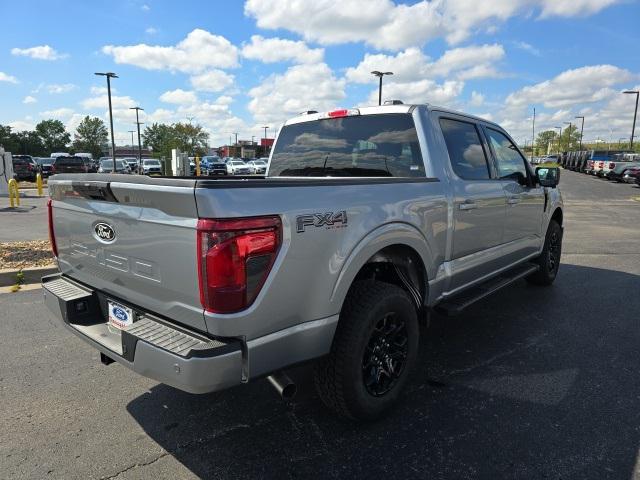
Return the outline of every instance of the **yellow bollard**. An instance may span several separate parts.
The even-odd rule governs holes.
[[[36,177],[37,192],[39,196],[42,196],[43,194],[43,184],[42,177],[40,173],[38,173]]]
[[[10,179],[8,183],[9,195],[10,203],[10,207],[13,208],[20,205],[19,192],[18,182],[14,179]],[[15,206],[14,203],[14,197],[15,199]]]
[[[196,171],[196,176],[200,176],[200,157],[196,155],[195,159]]]

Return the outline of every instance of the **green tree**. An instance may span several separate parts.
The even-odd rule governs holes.
[[[544,130],[546,131],[539,132],[536,139],[536,148],[539,154],[547,154],[548,145],[551,144],[552,151],[557,149],[557,141],[558,135],[556,131],[550,130]]]
[[[19,144],[19,149],[12,152],[18,154],[16,153],[26,154],[34,156],[41,156],[45,155],[44,146],[41,139],[35,131],[22,131],[15,134],[17,141]]]
[[[18,153],[20,150],[20,145],[17,134],[14,132],[12,132],[12,127],[3,125],[0,125],[0,144],[7,152]]]
[[[174,132],[171,126],[159,123],[154,123],[149,126],[145,127],[142,137],[144,146],[152,149],[154,157],[159,158],[164,157],[170,160],[171,154],[171,149],[175,148]]]
[[[97,158],[101,156],[102,147],[108,140],[108,131],[104,123],[100,118],[85,116],[78,126],[74,135],[73,148],[76,152],[87,152],[92,153],[93,157]]]
[[[563,151],[569,151],[578,150],[580,142],[580,132],[577,126],[573,125],[570,125],[562,131],[562,135],[560,139],[561,149]]]
[[[206,133],[201,125],[194,125],[190,123],[181,123],[179,122],[172,125],[174,133],[174,137],[176,144],[175,148],[179,148],[181,151],[193,156],[198,155],[202,155],[206,152],[207,146],[207,141],[209,137],[208,133]]]
[[[44,120],[37,124],[35,128],[35,131],[41,140],[46,154],[58,151],[64,151],[71,140],[70,135],[66,130],[63,123],[59,120],[48,119],[50,120]]]

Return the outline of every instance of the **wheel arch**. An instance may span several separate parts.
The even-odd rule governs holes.
[[[419,230],[411,225],[403,223],[396,223],[382,226],[370,233],[360,241],[350,254],[337,278],[331,297],[331,302],[338,306],[340,311],[348,293],[355,281],[373,277],[399,286],[407,291],[418,309],[427,302],[428,294],[428,278],[434,278],[432,249],[424,236]]]

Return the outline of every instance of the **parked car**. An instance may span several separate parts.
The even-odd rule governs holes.
[[[116,159],[116,173],[123,174],[131,174],[131,169],[128,162],[123,159]],[[98,173],[113,173],[113,159],[106,159],[101,161],[98,169]]]
[[[35,159],[38,164],[39,168],[42,178],[46,178],[51,175],[51,168],[53,161],[53,159],[49,157],[37,157]]]
[[[212,157],[208,161],[207,165],[206,174],[210,176],[227,175],[229,173],[227,169],[227,164],[221,158],[217,157]]]
[[[632,163],[633,155],[620,153],[612,156],[612,158],[609,162],[605,162],[603,170],[603,176],[611,180],[621,180],[625,166],[628,166]],[[618,174],[613,172],[617,167],[622,167],[623,171]]]
[[[638,178],[640,178],[640,166],[630,167],[624,172],[622,179],[625,183],[631,183],[629,184],[638,183]]]
[[[28,181],[35,182],[37,174],[39,173],[39,168],[37,162],[29,155],[12,155],[12,161],[14,178],[19,181]]]
[[[162,167],[160,161],[156,159],[142,159],[142,169],[140,173],[146,175],[162,175]]]
[[[70,173],[89,173],[89,167],[84,158],[73,156],[57,156],[54,160],[51,166],[51,174]]]
[[[432,309],[451,315],[522,277],[537,285],[552,285],[560,264],[563,216],[558,167],[531,167],[511,137],[499,125],[473,116],[431,106],[399,104],[310,114],[285,122],[274,144],[267,178],[218,181],[153,177],[111,181],[100,175],[60,176],[50,180],[50,233],[60,273],[42,278],[45,303],[70,331],[98,350],[103,363],[116,362],[146,376],[193,394],[217,391],[267,376],[285,397],[293,386],[282,370],[315,359],[315,383],[321,399],[341,416],[365,420],[377,418],[399,401],[418,356],[420,331],[418,319]],[[538,306],[533,300],[519,311],[530,311]]]
[[[138,158],[134,157],[124,157],[116,160],[122,160],[126,162],[129,167],[130,171],[133,172],[137,173],[139,169],[138,160]]]
[[[262,175],[266,173],[267,165],[267,163],[261,160],[253,160],[248,162],[249,169],[251,174],[257,174]]]
[[[232,159],[227,162],[226,165],[228,173],[232,175],[246,175],[250,174],[250,168],[246,163],[241,160],[237,159]]]

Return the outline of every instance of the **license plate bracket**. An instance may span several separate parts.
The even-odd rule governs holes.
[[[120,330],[121,330],[127,327],[135,321],[133,309],[125,306],[118,302],[107,300],[108,314],[108,324]]]

